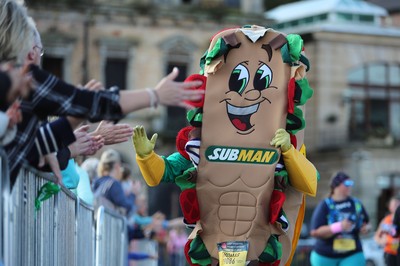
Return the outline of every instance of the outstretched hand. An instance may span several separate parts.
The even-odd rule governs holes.
[[[113,123],[114,122],[102,120],[94,132],[90,133],[93,136],[101,135],[104,139],[104,145],[109,145],[121,143],[127,141],[132,135],[133,131],[132,127],[128,124],[115,124]]]
[[[147,137],[147,135],[145,129],[143,126],[136,126],[134,129],[132,139],[134,147],[138,156],[142,158],[143,158],[150,154],[154,149],[158,134],[154,133],[150,141]]]
[[[98,135],[92,136],[88,131],[90,127],[89,125],[83,125],[74,131],[74,133],[76,140],[68,146],[69,149],[71,154],[71,158],[74,158],[80,155],[88,156],[89,155],[93,155],[100,149],[104,146],[104,140],[102,136]]]
[[[281,147],[282,152],[284,152],[288,151],[291,147],[290,136],[288,132],[284,129],[281,128],[277,130],[274,137],[270,143],[270,145],[272,145],[276,147],[277,148]]]
[[[175,67],[170,74],[165,77],[159,82],[155,88],[155,91],[159,99],[159,103],[165,105],[170,105],[182,107],[187,109],[191,109],[193,107],[183,101],[187,100],[192,101],[196,101],[201,100],[204,94],[204,90],[192,90],[189,88],[196,87],[202,85],[202,81],[181,82],[173,81],[178,76],[179,72],[178,68]]]

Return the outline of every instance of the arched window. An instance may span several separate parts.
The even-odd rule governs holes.
[[[388,136],[389,134],[399,141],[400,137],[400,63],[370,63],[364,65],[349,72],[348,77],[350,108],[349,132],[351,140],[361,140],[370,137],[384,138]]]

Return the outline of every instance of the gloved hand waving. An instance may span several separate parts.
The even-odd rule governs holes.
[[[132,139],[134,147],[138,156],[142,158],[143,158],[151,154],[151,153],[154,149],[155,145],[158,135],[157,133],[153,134],[153,135],[150,141],[147,137],[147,136],[145,128],[142,126],[135,126],[133,134]]]

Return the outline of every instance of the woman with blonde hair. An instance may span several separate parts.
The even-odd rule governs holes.
[[[33,20],[28,16],[26,8],[21,3],[17,3],[17,1],[11,0],[0,0],[0,23],[1,27],[0,34],[0,61],[5,62],[12,61],[18,65],[23,65],[29,52],[34,45],[33,34],[34,36],[34,30],[32,26],[34,25]]]
[[[135,210],[135,195],[133,194],[126,196],[123,190],[121,182],[122,176],[122,163],[120,155],[117,151],[112,149],[108,149],[101,154],[100,160],[98,164],[98,174],[99,178],[95,180],[93,186],[95,201],[102,197],[106,198],[110,203],[106,207],[113,209],[117,211],[123,209],[122,211],[125,215]]]

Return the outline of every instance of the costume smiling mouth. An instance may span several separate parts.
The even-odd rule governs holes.
[[[227,110],[228,116],[231,122],[235,127],[236,128],[241,131],[246,131],[252,128],[254,126],[250,124],[250,121],[251,115],[257,112],[259,107],[260,103],[245,107],[241,107],[230,105],[232,104],[227,103]]]

